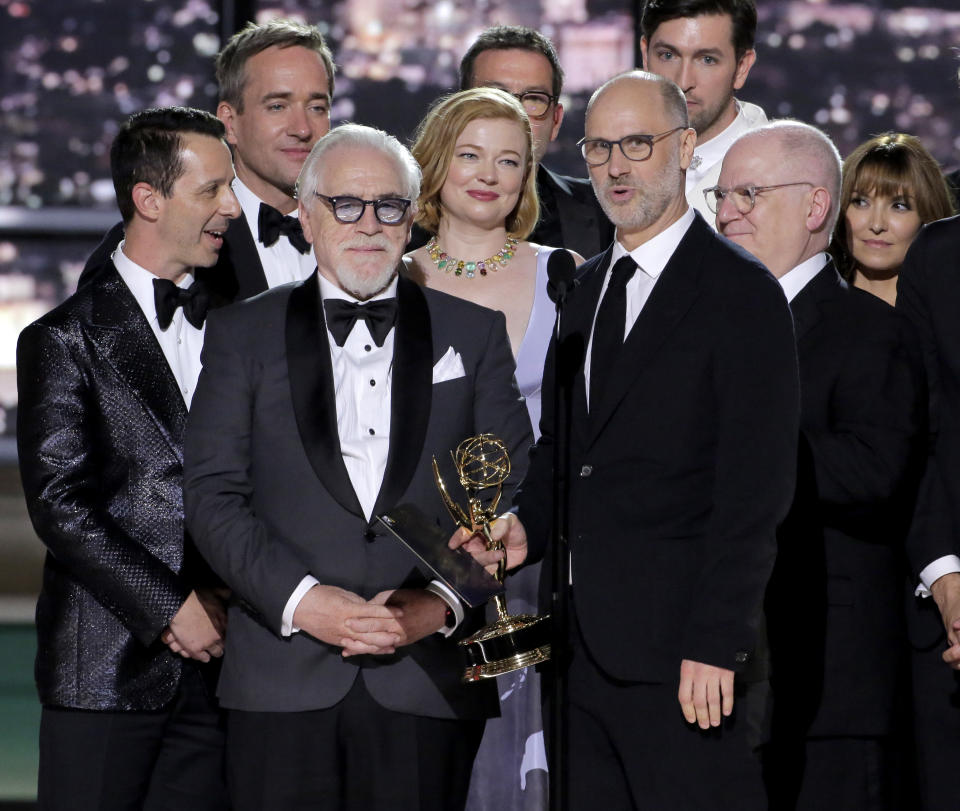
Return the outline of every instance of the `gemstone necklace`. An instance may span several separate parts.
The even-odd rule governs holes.
[[[438,269],[448,273],[452,272],[456,276],[465,276],[473,279],[478,272],[481,276],[487,275],[488,271],[496,271],[506,266],[509,261],[514,257],[519,240],[512,237],[508,237],[503,247],[494,255],[484,260],[474,261],[459,260],[451,257],[439,247],[437,237],[433,236],[425,247],[431,259]]]

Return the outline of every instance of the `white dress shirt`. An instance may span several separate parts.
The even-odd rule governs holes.
[[[239,201],[257,249],[267,282],[268,288],[305,279],[312,273],[316,266],[312,250],[303,255],[292,245],[285,234],[281,234],[273,245],[267,247],[260,241],[258,224],[261,201],[239,178],[234,178],[232,187]],[[296,209],[289,215],[298,218],[298,210]]]
[[[778,279],[788,302],[792,302],[799,293],[826,265],[830,259],[829,255],[824,252],[820,252],[793,268]]]
[[[624,327],[624,341],[631,330],[670,258],[695,218],[693,209],[688,207],[684,214],[664,230],[632,251],[627,251],[617,239],[614,244],[593,321],[595,325],[598,311],[610,281],[612,268],[618,260],[629,253],[639,267],[626,286],[626,317]],[[584,370],[588,408],[589,402],[593,326],[591,326],[591,336],[587,346]]]
[[[165,330],[160,328],[156,313],[153,280],[160,277],[130,260],[123,251],[125,241],[121,241],[111,258],[119,274],[135,298],[156,337],[169,367],[175,378],[186,405],[189,409],[201,369],[201,353],[204,335],[204,327],[198,330],[184,316],[182,306],[176,309],[170,324]],[[177,285],[182,288],[188,288],[194,281],[193,273],[188,273]]]
[[[334,381],[338,433],[344,463],[365,517],[370,521],[381,488],[388,458],[391,411],[392,370],[395,334],[395,327],[388,332],[382,347],[376,345],[364,319],[358,319],[341,347],[328,329],[328,337]],[[288,601],[282,616],[281,633],[287,635],[298,630],[293,624],[293,616],[300,601],[310,588],[319,582],[311,574],[301,581]],[[442,599],[454,612],[456,623],[453,628],[440,630],[448,636],[464,618],[463,609],[455,595],[441,581],[434,581],[426,588]],[[358,301],[320,275],[319,279],[321,299],[340,299],[354,303]],[[387,300],[396,296],[397,281],[395,277],[388,288],[368,301]]]

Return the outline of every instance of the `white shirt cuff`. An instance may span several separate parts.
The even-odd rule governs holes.
[[[307,592],[315,585],[319,585],[319,581],[313,576],[308,574],[301,581],[288,600],[286,604],[283,612],[280,632],[282,637],[290,637],[294,632],[299,632],[299,628],[293,625],[294,614],[300,602]]]
[[[434,580],[427,585],[425,590],[434,594],[444,601],[448,607],[452,610],[455,620],[453,627],[442,626],[436,633],[440,633],[447,638],[454,632],[464,619],[464,609],[458,598],[446,584],[438,580]]]
[[[939,578],[947,574],[960,572],[960,557],[951,554],[943,556],[931,562],[919,574],[920,582],[915,591],[915,595],[926,598],[931,595],[930,588]]]

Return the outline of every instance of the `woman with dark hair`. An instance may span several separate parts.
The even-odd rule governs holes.
[[[524,241],[536,224],[539,216],[530,122],[521,104],[511,95],[497,88],[481,87],[455,93],[437,101],[420,124],[412,152],[424,171],[416,223],[433,236],[426,245],[405,256],[407,273],[416,282],[503,312],[517,365],[517,382],[526,401],[535,434],[539,433],[541,374],[554,320],[554,308],[547,295],[547,258],[553,249]],[[584,260],[575,254],[577,264]]]
[[[830,250],[841,274],[848,282],[875,295],[893,305],[896,299],[897,277],[906,252],[923,224],[949,216],[953,213],[951,199],[938,163],[915,136],[898,133],[887,133],[872,138],[855,149],[844,161],[839,217]]]

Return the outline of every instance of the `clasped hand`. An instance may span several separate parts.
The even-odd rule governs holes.
[[[190,658],[205,662],[223,656],[226,631],[227,618],[225,602],[228,596],[228,590],[198,589],[191,592],[167,627],[161,634],[161,641],[169,647],[171,651],[185,658]]]
[[[294,626],[324,642],[341,648],[343,657],[362,654],[383,655],[395,653],[397,648],[413,643],[443,627],[446,607],[440,598],[422,589],[403,589],[383,591],[368,601],[352,592],[333,586],[315,585],[304,596],[294,614]]]

